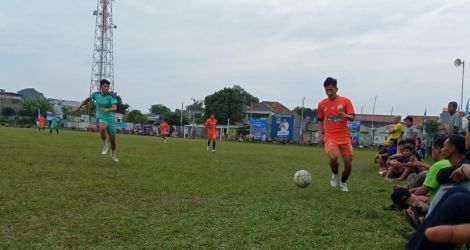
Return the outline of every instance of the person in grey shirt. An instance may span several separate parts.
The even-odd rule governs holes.
[[[458,107],[458,104],[454,101],[453,101],[448,104],[448,111],[451,117],[449,122],[448,131],[448,135],[457,134],[461,133],[462,131],[462,120],[459,113],[456,112]]]
[[[413,118],[412,116],[408,116],[404,119],[405,125],[405,126],[402,139],[411,139],[416,140],[418,131],[417,130],[415,126],[413,124]]]

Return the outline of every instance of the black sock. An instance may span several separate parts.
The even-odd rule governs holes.
[[[216,144],[215,139],[213,142],[213,150],[215,150]]]
[[[210,145],[211,141],[209,139],[208,144],[208,148]]]
[[[342,175],[341,181],[342,183],[346,183],[349,177],[350,176],[346,176]]]
[[[339,172],[338,169],[333,170],[331,171],[336,175],[338,175]]]

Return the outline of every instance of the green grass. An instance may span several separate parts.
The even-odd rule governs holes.
[[[119,163],[115,164],[108,156],[102,156],[99,136],[95,133],[64,131],[58,136],[31,129],[0,128],[0,248],[34,249],[69,248],[176,248],[267,249],[403,249],[405,242],[396,232],[409,229],[399,213],[382,211],[382,207],[390,204],[391,185],[378,176],[372,160],[375,153],[370,151],[357,151],[355,156],[352,176],[349,182],[350,192],[345,194],[329,186],[330,172],[324,152],[319,148],[294,146],[249,144],[230,142],[218,142],[216,154],[208,153],[204,140],[169,139],[168,144],[163,144],[160,138],[117,135]],[[312,184],[304,189],[294,187],[292,180],[293,174],[300,169],[306,169],[313,174]]]

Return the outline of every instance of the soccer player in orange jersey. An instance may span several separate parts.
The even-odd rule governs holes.
[[[166,138],[168,134],[167,129],[168,129],[168,125],[165,120],[161,120],[163,121],[160,124],[160,128],[161,136],[163,139],[165,144],[167,142]]]
[[[351,173],[353,153],[350,134],[347,125],[347,121],[354,121],[355,117],[355,112],[351,101],[347,98],[338,95],[337,80],[328,76],[324,82],[324,88],[328,98],[321,101],[318,105],[317,117],[320,122],[319,131],[319,135],[320,143],[322,143],[329,158],[329,164],[333,173],[330,180],[330,184],[333,188],[337,186],[338,174],[338,159],[340,153],[342,157],[344,165],[340,185],[341,191],[348,192],[347,181]]]
[[[209,119],[206,120],[205,124],[206,130],[207,128],[208,142],[207,151],[211,150],[210,149],[210,144],[212,140],[213,145],[212,146],[212,152],[215,152],[216,140],[217,131],[216,127],[217,121],[214,116],[214,114],[211,114]]]

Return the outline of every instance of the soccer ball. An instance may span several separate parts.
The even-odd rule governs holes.
[[[304,188],[308,186],[311,182],[311,175],[308,171],[304,170],[300,170],[296,172],[294,176],[294,183],[299,187]]]

